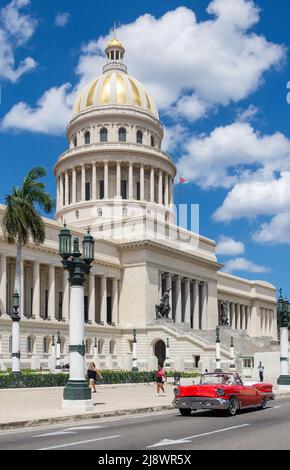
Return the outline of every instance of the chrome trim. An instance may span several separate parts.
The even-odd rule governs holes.
[[[172,403],[177,409],[183,408],[195,410],[201,409],[224,410],[229,409],[229,401],[221,398],[193,397],[180,397],[174,399]]]

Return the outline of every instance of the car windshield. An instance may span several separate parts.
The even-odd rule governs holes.
[[[200,384],[229,384],[242,385],[241,381],[238,375],[234,373],[213,373],[211,374],[203,374],[201,377]]]

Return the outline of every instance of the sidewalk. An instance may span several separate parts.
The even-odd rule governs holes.
[[[70,413],[61,409],[63,389],[62,387],[52,388],[24,389],[18,389],[0,390],[0,430],[21,428],[47,424],[58,423],[69,421],[92,419],[121,415],[164,410],[172,408],[173,393],[174,385],[167,382],[166,387],[166,396],[156,396],[156,389],[155,384],[137,384],[101,385],[97,387],[98,392],[91,395],[96,409],[92,412],[88,412],[77,414],[74,412]],[[282,387],[275,386],[273,390],[277,399],[286,397],[290,397],[290,387],[286,386]],[[182,385],[187,384],[188,380],[183,380]]]

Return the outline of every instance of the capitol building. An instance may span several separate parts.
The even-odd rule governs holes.
[[[212,368],[215,358],[215,327],[221,323],[221,304],[227,313],[229,326],[221,326],[221,357],[224,364],[230,364],[230,337],[235,338],[237,361],[244,360],[243,367],[251,367],[251,359],[256,350],[271,350],[277,341],[276,288],[265,281],[252,281],[222,272],[222,265],[217,261],[214,241],[177,225],[173,196],[173,188],[176,168],[170,156],[162,150],[163,127],[153,100],[149,93],[139,81],[128,74],[124,59],[125,50],[119,39],[113,38],[106,47],[106,60],[102,74],[89,83],[76,99],[73,116],[67,126],[68,149],[59,156],[54,167],[57,195],[55,220],[44,218],[47,239],[40,247],[30,244],[23,249],[21,288],[21,367],[26,368],[51,368],[52,348],[52,337],[60,336],[62,365],[69,361],[68,347],[70,290],[67,271],[63,269],[58,251],[58,235],[65,222],[73,235],[82,239],[89,227],[95,241],[95,258],[92,269],[85,282],[85,341],[87,362],[95,360],[100,369],[132,369],[133,329],[136,329],[138,369],[150,370],[166,360],[174,369],[185,370]],[[7,245],[0,227],[0,367],[4,369],[11,366],[11,324],[12,301],[15,271],[15,246]],[[155,305],[159,303],[166,290],[169,290],[170,318],[156,318]],[[0,205],[1,221],[6,207]]]

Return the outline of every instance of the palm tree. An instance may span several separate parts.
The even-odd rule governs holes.
[[[46,170],[41,167],[35,167],[30,170],[25,179],[21,187],[13,187],[12,193],[5,198],[6,208],[2,223],[5,238],[9,244],[16,244],[16,267],[14,291],[18,293],[21,299],[21,270],[22,250],[23,246],[27,245],[30,238],[37,246],[45,241],[45,226],[41,217],[36,208],[36,205],[45,212],[50,213],[54,207],[54,201],[51,195],[45,189],[45,184],[37,180],[46,176]],[[21,313],[21,304],[20,306],[20,315]]]

